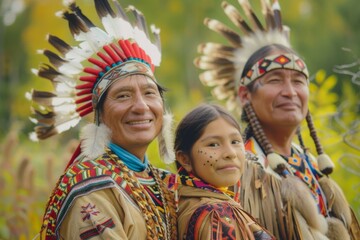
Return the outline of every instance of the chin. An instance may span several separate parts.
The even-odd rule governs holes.
[[[301,116],[295,115],[297,116],[292,115],[290,116],[286,116],[285,118],[279,119],[282,124],[287,125],[299,125],[305,118],[305,116]]]

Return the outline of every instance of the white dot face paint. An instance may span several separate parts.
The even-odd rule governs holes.
[[[193,173],[204,181],[216,187],[227,187],[233,185],[240,179],[245,159],[244,146],[241,135],[237,128],[232,125],[222,118],[218,118],[212,122],[204,129],[204,133],[202,135],[195,143],[192,149],[192,159]],[[220,129],[219,126],[223,126]]]

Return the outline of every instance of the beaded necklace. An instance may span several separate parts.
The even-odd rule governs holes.
[[[117,163],[124,173],[123,178],[128,184],[131,190],[131,194],[133,198],[139,207],[142,213],[146,223],[146,227],[148,232],[148,239],[176,239],[176,223],[173,223],[177,220],[173,218],[174,214],[171,214],[172,209],[168,206],[167,199],[171,200],[170,194],[163,182],[160,179],[158,170],[154,169],[151,164],[148,164],[148,167],[151,171],[157,185],[158,185],[160,194],[164,209],[165,225],[165,230],[163,220],[160,214],[153,201],[144,188],[140,183],[132,170],[131,170],[119,159],[117,155],[110,151],[110,149],[106,149],[107,153],[111,159]]]
[[[321,174],[317,168],[316,163],[311,161],[307,153],[302,153],[298,151],[292,147],[291,150],[291,155],[292,156],[288,157],[281,155],[288,163],[290,167],[290,170],[308,186],[312,194],[312,195],[316,202],[320,213],[326,216],[328,215],[326,203],[326,198],[318,182],[318,178],[320,178]]]
[[[211,185],[203,181],[195,176],[191,173],[189,173],[182,167],[180,167],[178,171],[177,182],[178,182],[182,185],[194,187],[212,192],[219,193],[225,195],[238,202],[239,200],[239,191],[236,189],[235,193],[227,188],[218,188]],[[177,195],[176,193],[175,199],[176,197],[175,201],[177,205],[179,200]],[[236,187],[240,189],[240,182],[238,182]],[[174,187],[177,188],[178,186]]]

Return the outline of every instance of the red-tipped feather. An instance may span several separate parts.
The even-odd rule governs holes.
[[[137,58],[140,58],[141,56],[139,49],[139,45],[138,47],[137,43],[133,42],[135,43],[130,44],[132,45],[132,49],[133,49],[135,54],[133,55]]]
[[[92,99],[92,95],[90,95],[92,94],[88,95],[84,97],[80,98],[75,101],[76,104],[83,103],[89,101],[93,100]]]
[[[83,71],[86,73],[92,74],[96,76],[98,76],[101,71],[102,73],[102,69],[96,69],[88,67],[85,67]]]
[[[89,75],[85,76],[80,76],[80,78],[78,78],[82,81],[89,82],[95,82],[97,80],[97,76],[92,75]]]
[[[134,57],[135,55],[135,53],[132,47],[132,45],[130,41],[129,40],[125,40],[124,42],[130,52],[131,55],[129,56]]]
[[[88,61],[101,68],[101,69],[105,69],[108,65],[108,63],[106,63],[94,58],[89,58]]]
[[[82,111],[78,112],[80,116],[81,117],[85,116],[91,113],[92,111],[93,113],[93,107],[92,106]]]
[[[115,51],[120,58],[122,62],[123,61],[127,58],[126,57],[123,51],[123,50],[120,49],[116,44],[112,43],[109,45],[111,46],[114,51],[115,49]]]
[[[139,48],[140,53],[140,57],[141,59],[145,59],[145,55],[146,55],[143,49],[141,48]]]
[[[91,89],[92,89],[94,85],[93,83],[88,83],[84,84],[78,85],[77,84],[76,89],[88,89],[86,88]]]
[[[88,102],[90,103],[87,103],[81,106],[76,109],[77,112],[80,112],[90,107],[91,109],[92,107],[92,102]]]
[[[127,60],[129,58],[131,57],[131,53],[127,46],[124,42],[124,40],[119,40],[119,44],[122,50],[123,50]]]
[[[105,45],[103,48],[106,52],[112,59],[115,63],[120,62],[121,60],[120,58],[109,45]]]
[[[98,52],[97,55],[109,65],[111,66],[114,62],[112,58],[111,58],[105,54],[101,52]]]
[[[76,96],[80,96],[88,94],[92,94],[92,89],[88,88],[90,89],[85,89],[80,91],[76,93]]]

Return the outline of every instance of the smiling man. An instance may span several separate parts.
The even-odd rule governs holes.
[[[159,42],[152,43],[150,39],[144,39],[146,29],[139,29],[140,22],[145,22],[143,15],[132,6],[128,9],[138,18],[136,23],[129,22],[119,4],[115,0],[116,13],[107,0],[95,0],[95,7],[106,31],[96,27],[73,2],[68,6],[69,10],[62,13],[62,17],[69,22],[70,29],[75,39],[82,43],[73,48],[55,36],[49,36],[49,42],[62,53],[62,58],[49,51],[43,51],[54,66],[46,65],[35,71],[39,76],[52,80],[55,89],[54,93],[32,91],[34,117],[37,123],[32,138],[43,139],[64,131],[76,125],[84,115],[94,112],[94,122],[87,125],[81,131],[81,144],[59,180],[47,204],[40,236],[45,239],[177,239],[175,206],[173,194],[169,189],[170,172],[153,167],[146,155],[149,144],[158,137],[163,138],[165,120],[170,119],[165,111],[163,97],[164,89],[158,84],[154,75],[155,66],[159,66],[161,54]],[[159,41],[158,31],[155,27],[152,32]],[[160,148],[167,142],[160,141]],[[88,67],[82,67],[81,62]]]
[[[309,92],[309,74],[305,62],[291,47],[289,40],[289,29],[282,24],[279,2],[274,0],[272,6],[269,1],[261,1],[265,25],[262,24],[252,8],[249,1],[239,1],[246,18],[233,6],[226,2],[221,3],[225,13],[243,34],[239,34],[217,20],[207,18],[204,23],[211,29],[221,34],[229,40],[230,45],[210,42],[200,45],[198,49],[202,56],[195,60],[195,65],[207,71],[200,74],[200,79],[204,85],[214,87],[212,94],[220,100],[227,100],[227,107],[231,110],[238,109],[246,126],[244,139],[246,151],[247,162],[242,179],[241,201],[245,209],[253,216],[278,239],[302,239],[307,240],[330,239],[358,239],[360,233],[359,226],[340,187],[328,176],[333,170],[334,165],[324,152],[319,140],[308,108]],[[316,149],[316,158],[309,150],[301,135],[301,124],[306,121]]]

